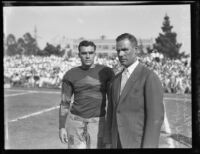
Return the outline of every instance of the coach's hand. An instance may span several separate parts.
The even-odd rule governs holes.
[[[67,132],[65,128],[61,128],[59,131],[59,136],[62,143],[64,144],[68,143],[68,141]]]

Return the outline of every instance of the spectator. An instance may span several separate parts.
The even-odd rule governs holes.
[[[59,88],[61,79],[62,79],[63,73],[72,68],[80,65],[80,59],[76,57],[73,57],[67,60],[61,57],[52,56],[48,57],[32,56],[26,56],[22,55],[21,57],[15,56],[10,57],[6,56],[4,58],[4,72],[5,84],[9,84],[13,85],[14,80],[16,80],[15,74],[18,73],[18,80],[23,80],[23,82],[18,82],[18,86],[20,84],[23,86],[38,86],[42,87],[43,86],[48,85]],[[155,72],[159,77],[162,82],[165,92],[172,92],[182,94],[187,93],[191,93],[191,77],[190,79],[191,74],[190,61],[186,65],[186,60],[172,60],[162,57],[161,55],[157,56],[159,59],[154,56],[150,55],[145,55],[144,57],[140,58],[140,62],[144,64],[149,68],[155,71]],[[104,65],[111,67],[116,75],[120,72],[122,68],[118,62],[118,57],[107,59],[109,58],[102,58],[96,57],[95,62],[96,63]],[[56,71],[58,78],[50,73]],[[34,72],[30,72],[34,69]]]

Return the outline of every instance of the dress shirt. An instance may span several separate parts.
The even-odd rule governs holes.
[[[132,73],[135,69],[136,67],[139,63],[138,59],[137,61],[136,59],[135,63],[131,64],[127,69],[128,73],[127,72],[128,78],[129,78]]]
[[[131,74],[134,70],[138,64],[139,62],[137,59],[136,62],[131,65],[127,68],[124,68],[122,75],[121,83],[120,94],[120,96],[122,92],[124,88],[124,85],[125,87],[127,81],[129,78]]]

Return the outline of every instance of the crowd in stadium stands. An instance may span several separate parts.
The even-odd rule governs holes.
[[[64,74],[67,71],[71,68],[76,66],[81,65],[80,59],[75,57],[67,59],[60,57],[52,56],[48,57],[16,55],[11,57],[7,56],[4,57],[4,84],[5,88],[15,86],[38,87],[50,87],[61,88],[61,81]],[[182,94],[187,93],[191,93],[191,71],[190,62],[179,60],[174,60],[166,59],[162,57],[156,57],[152,55],[148,55],[140,58],[140,61],[145,65],[155,71],[161,80],[166,93],[177,93]],[[116,74],[121,71],[121,67],[117,58],[107,59],[109,58],[96,58],[95,63],[103,64],[112,68]]]

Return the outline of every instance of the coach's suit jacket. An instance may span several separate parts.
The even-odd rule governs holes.
[[[131,75],[126,84],[120,97],[120,91],[122,72],[116,75],[111,84],[111,88],[109,96],[109,101],[107,111],[107,116],[104,139],[105,143],[110,143],[112,144],[111,148],[117,148],[117,132],[119,132],[120,141],[121,141],[122,148],[157,148],[159,143],[160,130],[164,119],[163,92],[163,89],[160,81],[158,77],[155,73],[139,63]]]

